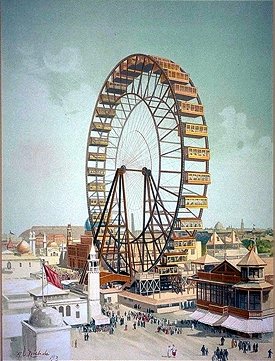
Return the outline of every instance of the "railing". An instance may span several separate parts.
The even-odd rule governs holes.
[[[226,283],[234,283],[240,282],[241,278],[240,276],[234,275],[218,274],[201,271],[198,271],[197,274],[198,278],[201,279],[205,280],[221,282]]]
[[[197,303],[196,301],[198,307],[206,309],[208,309],[208,307],[210,303],[210,301],[200,300],[202,299],[197,299]]]
[[[209,304],[209,311],[212,311],[219,314],[224,314],[228,313],[228,306],[224,306],[212,304]]]

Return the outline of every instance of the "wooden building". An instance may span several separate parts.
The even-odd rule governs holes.
[[[197,310],[190,316],[194,319],[207,325],[219,327],[238,333],[257,336],[263,333],[273,332],[273,319],[274,315],[273,302],[273,290],[272,277],[265,278],[265,268],[267,263],[256,254],[253,247],[235,266],[226,259],[209,271],[200,270],[191,278],[196,282],[197,296]]]

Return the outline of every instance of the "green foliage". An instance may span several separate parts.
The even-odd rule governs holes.
[[[203,247],[203,245],[207,245],[205,244],[210,240],[211,236],[212,235],[207,232],[197,232],[196,235],[196,239],[197,241],[201,241]]]
[[[243,246],[247,248],[249,247],[251,243],[251,239],[243,239],[242,242]]]
[[[202,256],[204,256],[205,255],[207,250],[206,243],[201,242],[202,249],[201,247],[202,252]]]
[[[258,253],[268,253],[270,255],[272,251],[273,245],[271,242],[265,239],[258,239],[260,240],[256,240],[257,247],[258,251]]]
[[[259,254],[264,253],[266,253],[270,255],[271,257],[273,254],[273,243],[268,240],[264,239],[256,239],[256,243],[258,252]],[[243,239],[242,242],[243,245],[247,248],[251,245],[252,241],[251,239]]]

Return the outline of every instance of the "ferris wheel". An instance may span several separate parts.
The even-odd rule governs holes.
[[[196,88],[189,75],[177,64],[170,60],[160,57],[141,54],[133,54],[121,60],[108,75],[99,93],[93,114],[88,136],[86,158],[86,190],[89,219],[93,229],[96,244],[101,258],[112,272],[130,274],[149,271],[158,263],[165,250],[178,239],[192,239],[198,229],[202,228],[202,214],[207,205],[207,188],[210,183],[208,133],[203,107]]]

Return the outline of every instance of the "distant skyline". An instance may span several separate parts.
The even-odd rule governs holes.
[[[205,116],[209,131],[209,144],[211,152],[210,169],[212,183],[208,189],[209,206],[203,215],[204,227],[212,227],[219,221],[225,226],[239,227],[243,218],[245,227],[272,228],[273,220],[273,208],[272,105],[272,1],[112,1],[38,0],[28,1],[2,0],[2,83],[3,211],[3,232],[21,233],[34,225],[83,225],[88,217],[85,188],[85,160],[88,131],[94,107],[99,91],[111,69],[123,58],[130,54],[141,53],[166,57],[178,63],[191,77],[198,89],[199,95],[205,108]]]

